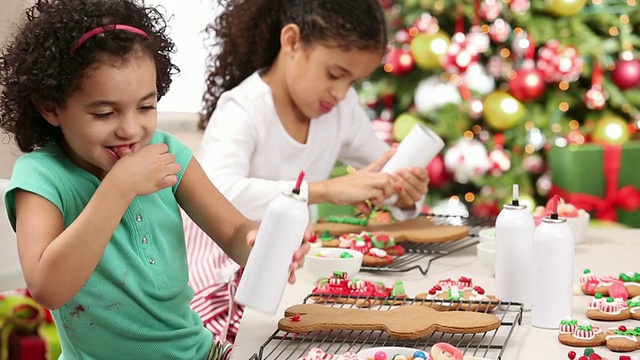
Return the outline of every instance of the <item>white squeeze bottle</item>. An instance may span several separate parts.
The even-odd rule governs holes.
[[[573,271],[574,241],[572,232],[567,223],[566,218],[558,217],[557,207],[559,199],[556,195],[552,200],[553,208],[550,217],[545,217],[535,231],[534,236],[533,297],[531,312],[531,324],[536,327],[551,329],[558,329],[562,320],[568,317],[572,318],[573,292]]]
[[[533,235],[535,226],[533,217],[525,205],[519,203],[519,186],[514,183],[512,202],[504,205],[496,220],[496,269],[495,273],[496,283],[496,295],[504,302],[521,302],[527,310],[531,308],[532,290]]]
[[[309,223],[308,200],[300,195],[300,188],[305,172],[301,172],[295,187],[289,192],[283,192],[271,201],[265,210],[265,214],[258,230],[254,246],[250,253],[235,296],[235,301],[248,307],[270,314],[275,314],[277,310],[289,278],[289,269],[295,252],[300,246]]]

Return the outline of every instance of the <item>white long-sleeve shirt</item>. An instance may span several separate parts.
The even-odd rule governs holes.
[[[299,143],[288,134],[277,115],[270,87],[263,81],[257,71],[235,88],[222,95],[204,133],[198,158],[208,176],[219,190],[250,220],[260,221],[268,204],[279,192],[293,189],[300,170],[306,172],[303,193],[308,189],[307,183],[327,180],[337,160],[359,169],[371,163],[389,150],[389,146],[375,135],[369,119],[359,103],[356,91],[352,87],[348,92],[345,99],[337,104],[329,113],[311,120],[306,144]],[[419,208],[414,211],[391,210],[395,218],[404,219],[417,216]]]

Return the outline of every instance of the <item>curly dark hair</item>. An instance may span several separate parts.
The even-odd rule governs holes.
[[[175,51],[175,45],[166,33],[168,27],[165,19],[158,9],[145,6],[144,2],[133,0],[37,0],[35,4],[26,10],[25,22],[20,24],[14,38],[6,43],[0,54],[0,127],[14,137],[21,151],[30,152],[43,146],[48,140],[62,141],[62,134],[59,128],[50,125],[40,114],[33,100],[48,102],[64,107],[67,99],[77,89],[86,69],[106,55],[124,59],[128,55],[140,50],[153,57],[156,65],[158,99],[165,95],[171,83],[171,76],[179,71],[169,58]],[[148,34],[148,38],[129,31],[109,30],[88,39],[72,52],[73,47],[86,32],[96,27],[120,24],[136,27]]]
[[[385,52],[387,44],[387,31],[384,13],[378,0],[219,0],[219,4],[224,8],[222,12],[204,31],[210,41],[210,53],[206,60],[206,90],[203,96],[203,105],[200,115],[199,128],[205,128],[213,112],[222,93],[235,87],[255,71],[269,66],[275,61],[280,49],[280,31],[287,24],[297,24],[300,28],[302,41],[309,46],[317,42],[347,50],[380,51],[381,55]]]

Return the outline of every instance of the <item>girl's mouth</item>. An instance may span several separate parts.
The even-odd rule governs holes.
[[[112,146],[107,146],[106,148],[110,155],[118,159],[126,155],[135,151],[136,143],[133,143],[129,144],[120,145]]]
[[[325,101],[320,101],[320,109],[322,114],[324,114],[328,113],[332,110],[334,105],[329,102]]]

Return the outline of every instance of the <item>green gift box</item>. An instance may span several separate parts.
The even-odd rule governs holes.
[[[547,154],[553,183],[549,196],[557,194],[563,197],[566,201],[586,210],[598,219],[618,222],[633,227],[640,227],[640,167],[637,162],[640,158],[640,141],[630,141],[620,146],[602,145],[591,143],[552,148]]]

